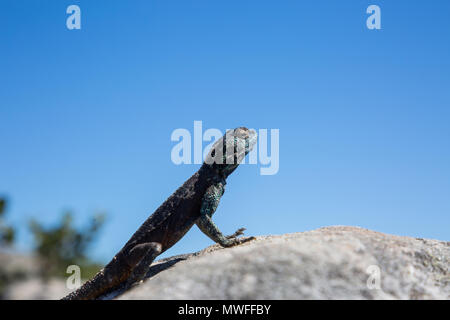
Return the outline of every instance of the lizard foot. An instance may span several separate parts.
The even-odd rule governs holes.
[[[231,239],[236,238],[239,236],[243,235],[245,230],[246,230],[245,228],[241,228],[239,229],[234,233],[232,235],[226,236],[227,239]]]
[[[223,246],[226,247],[230,247],[242,244],[246,242],[251,241],[256,239],[255,237],[251,236],[252,237],[240,238],[236,238],[226,239],[226,242],[220,244]]]
[[[249,237],[237,239],[239,240],[239,244],[240,244],[251,241],[257,239],[253,236],[251,236]]]

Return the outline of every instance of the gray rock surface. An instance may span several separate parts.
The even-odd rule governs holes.
[[[145,281],[124,292],[117,291],[102,298],[107,299],[325,299],[450,299],[450,276],[449,272],[450,242],[389,235],[356,227],[338,227],[321,228],[313,231],[275,236],[262,236],[251,242],[232,248],[221,248],[216,244],[196,253],[177,256],[161,260],[154,263]],[[0,255],[0,261],[4,267],[8,266],[14,270],[22,268],[27,275],[26,279],[13,284],[8,291],[6,299],[59,299],[68,293],[64,280],[54,279],[45,283],[35,275],[35,261],[32,257],[4,255]],[[379,287],[375,276],[379,270]]]
[[[65,280],[59,279],[49,279],[47,282],[40,278],[39,272],[39,262],[38,258],[31,255],[21,254],[10,252],[0,252],[0,276],[14,277],[14,282],[10,285],[6,287],[4,294],[1,298],[11,300],[41,300],[58,299],[71,291],[66,286]]]
[[[6,299],[11,300],[54,300],[59,299],[68,294],[71,290],[67,289],[65,281],[60,279],[49,279],[48,281],[44,281],[39,278],[28,278],[18,282],[11,286],[10,287],[7,292]]]
[[[277,236],[264,236],[237,247],[223,249],[215,245],[194,254],[169,258],[155,263],[148,279],[115,298],[120,299],[450,299],[450,277],[449,273],[450,243],[441,241],[389,235],[356,227],[342,227],[338,226],[321,228],[313,231]],[[113,294],[105,298],[114,298]]]

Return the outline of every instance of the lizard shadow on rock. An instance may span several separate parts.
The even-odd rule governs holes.
[[[179,255],[164,259],[162,259],[156,264],[152,266],[151,266],[144,279],[146,279],[150,278],[163,271],[171,267],[177,263],[181,261],[183,261],[187,259],[194,254],[181,254],[183,255]]]
[[[196,253],[192,253],[188,254],[185,254],[174,256],[157,261],[157,263],[151,266],[149,270],[143,280],[146,280],[153,277],[159,273],[168,269],[173,266],[179,262],[187,259],[192,256],[196,256]],[[121,286],[110,292],[99,297],[99,299],[104,300],[108,300],[113,299],[117,297],[139,284],[135,284],[134,286],[127,288],[125,286]]]
[[[168,269],[180,262],[196,257],[201,256],[205,254],[205,252],[210,252],[218,250],[223,250],[223,247],[216,246],[215,248],[209,247],[203,250],[191,253],[177,255],[162,259],[157,261],[151,265],[143,280],[144,281],[153,277],[159,273]],[[135,287],[139,285],[139,283],[135,283],[130,287],[126,287],[125,285],[121,285],[117,287],[111,291],[100,296],[98,299],[103,300],[110,300],[115,298]],[[254,237],[241,237],[245,242],[256,239]]]

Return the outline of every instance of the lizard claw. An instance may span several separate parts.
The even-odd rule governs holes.
[[[245,228],[241,228],[239,229],[233,234],[225,237],[228,239],[230,239],[237,238],[239,236],[243,235],[245,230],[246,230]]]
[[[257,239],[253,236],[250,236],[250,237],[238,239],[239,243],[240,244],[251,241]]]

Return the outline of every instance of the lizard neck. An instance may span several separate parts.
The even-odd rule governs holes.
[[[201,177],[206,180],[212,184],[221,183],[224,185],[226,184],[226,179],[227,177],[218,170],[206,164],[203,164],[199,170],[198,172]]]

